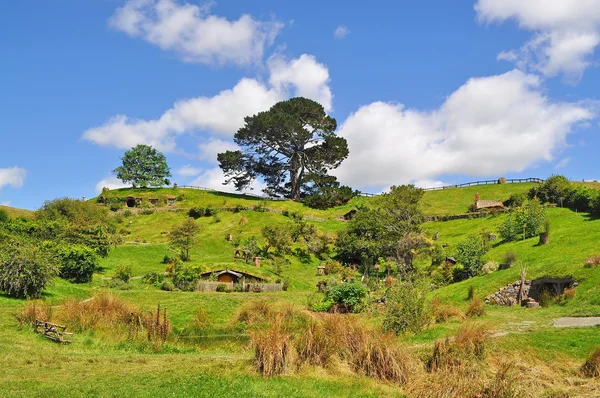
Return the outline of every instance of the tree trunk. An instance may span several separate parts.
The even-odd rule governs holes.
[[[540,245],[544,245],[549,244],[549,233],[545,232],[543,232],[539,234],[539,243]]]

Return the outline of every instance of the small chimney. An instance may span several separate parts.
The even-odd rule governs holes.
[[[475,202],[478,202],[480,200],[480,196],[478,192],[475,194]]]

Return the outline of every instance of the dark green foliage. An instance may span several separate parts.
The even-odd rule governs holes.
[[[551,203],[560,204],[562,200],[564,200],[566,196],[566,192],[570,184],[568,179],[564,176],[560,175],[554,175],[550,177],[542,184],[538,187],[531,190],[529,195],[531,199],[535,196],[537,196],[541,203]]]
[[[217,285],[216,290],[218,292],[225,292],[226,290],[226,285],[223,283]]]
[[[317,234],[317,230],[316,226],[303,219],[301,215],[297,215],[297,216],[293,218],[293,223],[289,227],[291,237],[294,243],[300,239],[305,240],[303,241],[308,242]]]
[[[247,251],[250,258],[254,257],[258,255],[260,251],[257,238],[254,236],[250,236],[246,241],[244,245],[244,250],[246,250]]]
[[[173,279],[172,277],[175,287],[183,291],[192,291],[195,289],[198,279],[200,278],[201,268],[189,266],[181,263],[177,263],[174,268]]]
[[[343,312],[360,312],[362,309],[363,300],[367,292],[365,288],[359,283],[344,283],[330,288],[327,293],[327,298],[333,302],[336,306],[336,311]]]
[[[8,222],[10,217],[9,216],[6,210],[2,209],[0,209],[0,223],[4,223]]]
[[[327,115],[321,105],[309,99],[299,97],[277,103],[267,111],[245,118],[245,125],[236,132],[234,140],[242,150],[221,152],[217,157],[221,168],[225,174],[227,184],[233,183],[238,190],[246,189],[258,176],[262,177],[267,187],[264,192],[270,195],[280,195],[294,199],[300,199],[303,189],[311,186],[327,175],[328,170],[337,168],[348,155],[348,149],[346,139],[334,135],[337,125],[336,120]]]
[[[174,291],[175,289],[175,287],[172,281],[165,279],[160,286],[161,290],[168,291]]]
[[[195,222],[193,218],[188,218],[181,224],[175,225],[170,232],[168,237],[170,246],[180,251],[181,253],[181,259],[184,261],[189,261],[190,257],[189,252],[197,244],[196,237],[200,228]]]
[[[114,203],[110,204],[109,208],[112,212],[116,212],[123,208],[123,205],[120,203]]]
[[[262,234],[266,241],[265,248],[264,246],[263,250],[266,256],[270,248],[274,248],[278,254],[284,254],[289,252],[291,247],[292,239],[289,231],[287,227],[283,225],[269,225],[262,228]]]
[[[45,288],[58,273],[58,267],[55,260],[52,255],[46,247],[38,242],[25,240],[13,240],[3,242],[0,248],[0,290],[4,291],[8,296],[19,298],[39,298]]]
[[[456,250],[456,261],[463,266],[463,269],[469,277],[472,277],[480,274],[484,262],[482,258],[486,252],[486,247],[480,235],[471,235],[466,239],[458,244]]]
[[[350,264],[361,264],[367,259],[373,262],[380,257],[385,257],[395,256],[398,243],[402,238],[411,232],[420,232],[423,215],[419,204],[423,194],[423,190],[416,188],[412,185],[392,186],[390,192],[378,197],[374,202],[374,208],[358,207],[357,212],[349,223],[347,230],[340,233],[336,242],[338,257],[341,261]]]
[[[357,195],[357,192],[352,190],[352,188],[347,186],[341,186],[335,177],[328,176],[329,181],[313,184],[309,192],[306,192],[302,200],[302,202],[307,206],[316,209],[326,209],[338,206],[344,205]]]
[[[142,215],[150,215],[154,214],[154,210],[152,209],[145,209],[141,210],[139,214]]]
[[[520,207],[524,204],[527,199],[527,195],[524,193],[519,193],[515,194],[512,194],[509,198],[509,199],[503,202],[504,206],[509,207]]]
[[[114,174],[125,183],[131,182],[134,188],[158,187],[170,184],[169,178],[171,174],[164,155],[160,152],[148,145],[140,144],[124,153],[122,160],[122,165],[113,170]]]
[[[194,219],[196,219],[200,218],[204,216],[206,212],[204,208],[200,207],[193,207],[195,208],[191,208],[188,212],[188,216]]]
[[[60,277],[75,283],[86,283],[90,282],[98,263],[98,257],[96,253],[93,249],[83,245],[74,244],[72,245],[61,245],[56,250],[56,255],[60,268]]]
[[[389,288],[386,294],[386,312],[383,324],[384,330],[398,334],[405,333],[418,333],[429,323],[430,319],[425,303],[426,296],[428,289],[425,283],[401,282],[396,282],[393,286]]]

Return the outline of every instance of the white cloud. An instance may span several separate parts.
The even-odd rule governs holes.
[[[251,15],[242,15],[239,19],[231,21],[210,13],[211,2],[201,6],[188,3],[181,4],[175,0],[128,0],[124,6],[117,9],[108,22],[112,27],[134,37],[138,37],[165,50],[176,51],[185,61],[209,64],[222,64],[233,63],[241,66],[261,61],[266,47],[271,46],[275,38],[283,26],[281,22],[273,21],[265,22],[255,20]]]
[[[370,189],[414,181],[431,179],[438,175],[461,174],[472,176],[500,175],[512,171],[520,171],[540,160],[550,161],[553,157],[553,152],[565,144],[566,136],[578,125],[595,117],[594,113],[587,105],[580,104],[552,102],[541,93],[540,78],[514,70],[501,75],[471,79],[449,96],[438,109],[431,111],[421,111],[407,108],[400,104],[377,102],[361,107],[344,122],[338,133],[348,140],[350,155],[336,172],[343,183],[357,188]]]
[[[91,128],[83,133],[83,138],[100,145],[127,149],[138,144],[148,144],[164,151],[175,151],[177,135],[199,131],[207,131],[225,138],[231,138],[238,129],[243,126],[243,117],[267,110],[276,103],[291,96],[305,96],[322,103],[328,112],[331,108],[331,92],[328,85],[329,74],[326,66],[317,62],[313,56],[305,54],[298,58],[287,61],[281,56],[272,57],[268,63],[270,74],[269,85],[262,83],[256,79],[242,78],[231,90],[225,90],[212,97],[203,96],[179,101],[156,120],[136,120],[123,115],[115,116],[102,126]],[[214,147],[220,141],[208,142]],[[201,156],[209,153],[201,149]]]
[[[234,185],[223,185],[225,178],[223,171],[218,167],[215,168],[204,170],[195,180],[190,183],[190,185],[202,187],[224,192],[236,192]],[[255,180],[251,186],[252,189],[245,190],[244,192],[251,193],[257,195],[262,195],[262,189],[266,188],[266,185],[259,181]]]
[[[198,175],[202,172],[202,170],[191,166],[192,165],[186,165],[176,171],[175,170],[175,174],[185,177],[194,177]]]
[[[14,188],[20,188],[23,186],[26,175],[26,170],[17,166],[9,168],[0,168],[0,191],[3,187],[11,185]]]
[[[95,186],[95,190],[97,193],[101,193],[104,187],[105,187],[112,190],[112,189],[116,189],[125,188],[131,187],[131,185],[126,184],[117,178],[113,176],[114,177],[108,177],[98,182]]]
[[[570,157],[566,157],[562,159],[555,165],[554,169],[560,169],[566,167],[571,160],[571,158]]]
[[[334,37],[337,39],[342,39],[346,37],[347,35],[351,33],[350,29],[347,27],[343,25],[338,25],[340,26],[337,26],[334,32]]]
[[[11,201],[6,201],[4,202],[0,202],[0,205],[5,206],[9,206],[11,205]]]
[[[425,179],[427,180],[418,180],[413,182],[413,186],[414,185],[419,188],[437,188],[449,185],[449,184],[442,182],[444,181]]]
[[[591,59],[596,48],[600,43],[600,0],[478,0],[474,7],[481,22],[501,22],[509,20],[515,20],[521,28],[533,32],[533,37],[517,51],[501,52],[497,58],[516,62],[518,67],[523,68],[527,67],[548,76],[563,74],[570,80],[577,81],[581,76],[586,68],[592,64]]]
[[[218,162],[217,161],[217,154],[229,150],[233,151],[239,148],[235,143],[229,141],[225,141],[217,138],[211,137],[206,142],[199,144],[200,159],[214,163]]]

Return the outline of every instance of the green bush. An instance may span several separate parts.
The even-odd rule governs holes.
[[[511,195],[508,200],[504,201],[505,202],[503,204],[507,207],[519,207],[523,206],[523,205],[527,199],[527,195],[524,193],[517,193]]]
[[[482,258],[486,252],[485,244],[480,235],[471,235],[466,239],[458,244],[456,250],[456,260],[463,266],[463,270],[467,273],[469,277],[475,276],[481,273],[482,266],[484,265]]]
[[[499,227],[498,232],[503,241],[507,242],[517,240],[520,238],[530,238],[536,236],[542,231],[547,219],[545,210],[538,200],[534,199],[526,206],[515,209],[511,212]]]
[[[124,210],[123,215],[125,217],[129,217],[133,214],[132,213],[129,209],[125,209],[127,210]]]
[[[59,246],[56,251],[56,255],[60,266],[60,277],[75,283],[86,283],[90,282],[98,263],[98,257],[93,249],[83,245],[73,244],[75,245],[67,245]]]
[[[175,265],[173,276],[173,282],[176,288],[183,291],[193,291],[200,276],[201,270],[197,267],[193,267],[179,263]]]
[[[320,293],[316,293],[308,296],[308,307],[311,311],[318,312],[329,312],[332,308],[334,304],[332,300],[327,298],[325,294]]]
[[[386,294],[386,313],[384,319],[383,326],[385,330],[396,334],[407,333],[417,333],[424,329],[428,324],[430,320],[430,316],[427,309],[425,301],[428,289],[425,283],[418,284],[410,282],[398,282],[389,288]]]
[[[8,222],[10,217],[9,216],[7,211],[3,209],[0,209],[0,223],[4,223]]]
[[[163,281],[160,288],[165,291],[174,291],[175,289],[175,287],[172,281],[167,279]]]
[[[128,265],[121,265],[116,269],[114,274],[113,275],[113,279],[118,279],[126,283],[128,283],[131,278],[133,274],[132,266]]]
[[[139,214],[144,215],[150,215],[154,214],[154,210],[149,208],[141,210]]]
[[[114,203],[110,204],[109,208],[112,212],[116,212],[123,208],[123,204],[121,203]]]
[[[221,283],[217,285],[216,290],[218,292],[225,292],[227,290],[227,286],[225,284]]]
[[[326,209],[343,205],[349,202],[353,197],[357,195],[357,191],[353,191],[349,186],[341,186],[337,186],[325,187],[315,192],[308,195],[302,199],[303,204],[309,207],[317,209]]]
[[[39,298],[45,288],[58,273],[58,267],[54,258],[44,247],[40,247],[39,242],[14,241],[6,244],[0,251],[0,290],[4,291],[8,296],[19,298]]]
[[[188,212],[188,216],[192,218],[197,219],[203,217],[205,214],[205,209],[201,207],[193,207],[195,208],[191,208]]]
[[[327,296],[342,312],[361,312],[363,305],[363,300],[367,292],[365,288],[359,283],[344,283],[339,285],[331,287],[328,291]]]
[[[165,275],[161,273],[154,271],[147,274],[142,278],[142,282],[145,284],[156,284],[161,283],[165,280]]]

